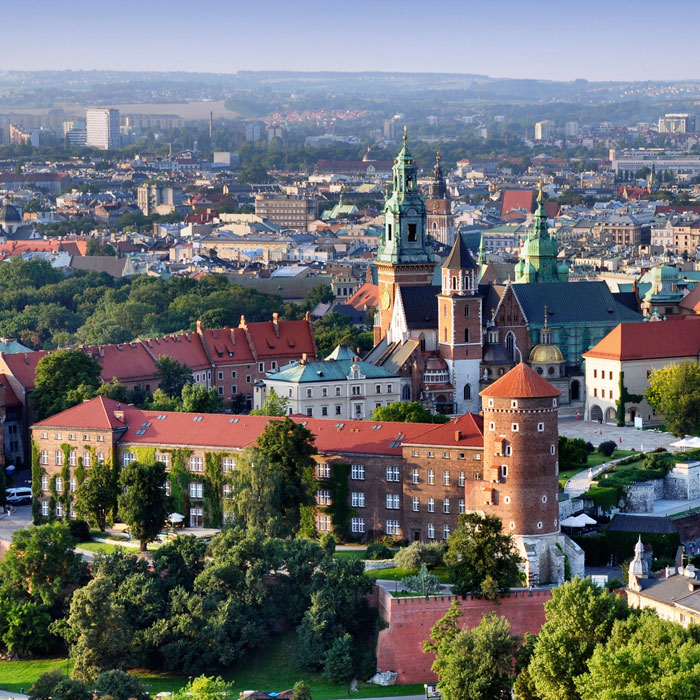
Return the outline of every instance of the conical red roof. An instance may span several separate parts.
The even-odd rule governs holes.
[[[557,397],[562,393],[549,382],[534,371],[527,365],[521,362],[508,372],[486,388],[480,392],[480,396],[511,398],[534,398]]]

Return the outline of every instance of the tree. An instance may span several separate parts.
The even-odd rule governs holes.
[[[575,686],[582,700],[626,700],[631,697],[664,700],[695,697],[700,680],[700,635],[695,628],[686,629],[678,623],[659,619],[654,612],[646,610],[623,621],[616,621],[609,639],[597,645],[587,664],[587,672],[575,679]]]
[[[626,408],[626,404],[630,402],[634,403],[638,403],[644,398],[643,395],[630,393],[627,388],[624,382],[624,372],[619,372],[619,393],[616,405],[616,425],[619,427],[625,427]]]
[[[117,254],[115,250],[111,244],[102,242],[94,238],[90,238],[87,242],[86,249],[86,255],[91,256],[108,256],[115,257]]]
[[[313,457],[317,452],[314,442],[314,435],[303,425],[286,418],[282,420],[270,421],[258,439],[257,446],[260,454],[268,460],[271,467],[278,474],[279,482],[279,510],[282,515],[285,528],[289,534],[297,532],[301,518],[301,507],[314,505],[315,478],[314,474],[315,462]]]
[[[60,412],[78,403],[84,395],[91,397],[98,386],[101,368],[98,362],[81,350],[59,350],[41,358],[37,365],[35,376],[35,387],[31,395],[31,402],[39,420]]]
[[[326,654],[324,661],[324,677],[332,683],[346,683],[352,678],[353,674],[352,654],[353,644],[353,639],[351,635],[347,633],[337,637]]]
[[[493,613],[484,615],[479,625],[473,629],[458,631],[448,628],[448,633],[443,636],[439,623],[431,631],[432,641],[425,644],[425,650],[435,652],[436,658],[432,670],[438,674],[439,686],[444,696],[452,700],[490,700],[508,695],[513,679],[513,658],[519,646],[518,638],[511,634],[508,620]]]
[[[119,494],[118,475],[107,460],[101,461],[94,459],[82,483],[78,486],[75,496],[75,508],[78,515],[95,523],[101,532],[105,531],[108,517],[114,512],[117,506],[117,498]]]
[[[460,514],[458,528],[450,535],[444,559],[455,587],[455,592],[460,595],[476,592],[494,600],[498,593],[505,593],[513,586],[520,583],[520,574],[518,566],[521,560],[517,552],[512,538],[509,534],[502,532],[500,519],[493,515],[482,516],[477,513]]]
[[[250,412],[250,415],[265,416],[272,416],[283,417],[288,414],[288,409],[289,399],[285,397],[279,397],[274,388],[271,388],[266,400],[262,404],[260,409],[255,409]]]
[[[309,298],[313,308],[320,303],[332,303],[335,299],[331,286],[328,284],[322,283],[316,285],[311,291]]]
[[[29,653],[41,653],[49,647],[52,640],[49,631],[51,617],[46,606],[30,601],[8,603],[6,609],[0,614],[5,619],[0,625],[4,630],[1,639],[10,655],[23,655]]]
[[[682,437],[688,434],[692,435],[700,432],[700,365],[693,361],[688,361],[677,364],[672,364],[660,369],[653,370],[649,378],[649,386],[645,393],[646,400],[658,414],[662,414],[664,418],[666,429],[677,437]]]
[[[148,696],[145,685],[140,678],[118,669],[114,669],[102,673],[97,677],[95,685],[101,696],[107,696],[111,697],[115,700],[147,700]]]
[[[180,397],[172,397],[165,393],[162,389],[158,388],[153,394],[151,400],[147,402],[147,408],[150,410],[178,412],[182,410],[182,405]]]
[[[301,680],[296,682],[293,687],[291,700],[312,700],[311,688],[305,681]]]
[[[182,389],[181,396],[182,402],[182,406],[181,410],[185,412],[204,413],[216,413],[221,411],[223,406],[223,400],[215,388],[208,389],[202,385],[194,385],[186,384]]]
[[[70,605],[70,612],[66,621],[60,625],[61,632],[70,646],[70,656],[74,661],[72,677],[91,684],[103,672],[115,669],[124,669],[128,663],[133,632],[128,624],[124,606],[116,600],[117,587],[108,577],[99,575],[86,586],[75,592]]]
[[[159,388],[166,394],[171,397],[180,397],[183,389],[185,385],[193,383],[192,370],[188,365],[178,362],[167,355],[163,355],[156,361],[155,365],[157,372],[156,376],[160,379]]]
[[[154,567],[157,573],[163,576],[163,582],[170,590],[179,586],[186,590],[192,591],[195,579],[204,570],[204,558],[206,550],[206,543],[194,536],[187,536],[181,535],[161,547],[154,553],[153,558]]]
[[[426,410],[419,402],[394,402],[384,406],[375,409],[372,415],[372,420],[376,421],[399,422],[424,423],[445,423],[449,421],[448,417],[442,414],[433,414]]]
[[[588,452],[585,441],[580,438],[570,438],[560,435],[558,441],[560,469],[565,470],[584,467],[588,459]]]
[[[29,700],[89,700],[92,696],[86,685],[80,681],[72,680],[66,676],[59,670],[53,670],[42,673],[29,690],[28,694]]]
[[[154,539],[163,526],[168,513],[165,491],[166,472],[163,463],[143,464],[135,460],[121,469],[120,483],[124,491],[118,496],[118,503],[119,515],[130,528],[132,535],[140,541],[140,551],[146,551],[148,542]]]
[[[193,679],[184,687],[175,693],[174,700],[227,700],[232,697],[232,689],[231,684],[226,682],[220,677],[213,677],[202,675]]]
[[[609,637],[615,621],[627,617],[628,611],[624,600],[602,588],[597,587],[591,580],[576,578],[554,589],[552,599],[545,604],[545,622],[538,636],[531,661],[527,669],[529,675],[541,700],[580,700],[576,688],[574,679],[587,671],[587,664],[597,644],[604,643]]]
[[[427,597],[436,594],[440,589],[442,584],[439,578],[433,574],[429,573],[426,564],[422,562],[418,574],[405,577],[402,582],[405,587],[422,595]]]

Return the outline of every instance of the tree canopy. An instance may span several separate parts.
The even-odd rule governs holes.
[[[649,404],[659,414],[663,416],[667,430],[677,437],[682,437],[688,434],[692,435],[700,433],[700,365],[693,361],[689,361],[676,364],[671,364],[659,369],[652,370],[645,396]]]
[[[146,551],[147,543],[155,538],[165,523],[168,512],[165,490],[166,473],[164,464],[157,462],[147,464],[134,461],[122,468],[120,476],[120,484],[123,489],[118,498],[118,507],[119,515],[130,528],[134,538],[140,541],[140,551]]]
[[[422,423],[445,423],[449,421],[449,417],[442,414],[433,414],[417,402],[394,402],[384,406],[375,408],[371,420],[378,421]]]

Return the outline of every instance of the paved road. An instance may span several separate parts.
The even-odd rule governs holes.
[[[12,534],[15,530],[25,528],[30,525],[32,520],[31,511],[31,506],[17,506],[13,514],[9,515],[5,513],[0,514],[0,540],[11,542],[12,538]]]
[[[671,434],[653,430],[641,430],[631,427],[624,427],[620,428],[610,424],[600,424],[582,420],[578,420],[574,418],[560,418],[558,425],[560,434],[572,438],[578,437],[592,443],[596,448],[602,441],[613,440],[622,449],[629,450],[634,449],[638,451],[650,451],[660,446],[670,450],[670,443],[678,440]]]
[[[28,700],[28,696],[25,694],[15,693],[8,691],[0,690],[0,700]]]

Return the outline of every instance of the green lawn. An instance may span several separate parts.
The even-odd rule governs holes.
[[[281,691],[292,687],[297,680],[304,680],[310,685],[314,700],[329,700],[349,697],[348,686],[330,683],[317,674],[300,671],[296,663],[296,635],[292,632],[276,638],[269,647],[260,651],[240,667],[220,674],[232,683],[236,693],[245,690]],[[0,689],[19,693],[22,687],[26,691],[42,672],[54,669],[68,671],[71,663],[64,658],[36,661],[12,661],[0,662]],[[424,696],[423,684],[383,687],[360,682],[358,693],[353,693],[352,698],[385,697],[404,695]],[[151,697],[158,692],[177,690],[187,683],[187,677],[179,674],[160,674],[138,670],[134,672],[146,682]]]
[[[394,567],[392,568],[371,570],[365,571],[366,575],[373,579],[379,579],[395,581],[399,581],[408,576],[414,575],[418,573],[418,569],[406,569]],[[444,583],[449,583],[449,577],[445,566],[439,566],[434,568],[431,572],[437,576]]]
[[[634,452],[629,450],[615,450],[612,456],[608,457],[597,452],[597,451],[589,455],[586,466],[581,468],[576,468],[568,470],[560,471],[558,475],[560,487],[563,491],[565,485],[568,480],[577,474],[590,468],[598,466],[603,463],[611,460],[618,459],[634,454]]]
[[[333,557],[339,559],[365,559],[366,548],[362,548],[355,550],[349,550],[335,551]]]
[[[82,542],[77,545],[78,548],[98,553],[111,554],[118,550],[122,551],[127,549],[126,547],[118,546],[103,542],[95,542],[89,541],[87,542]]]

